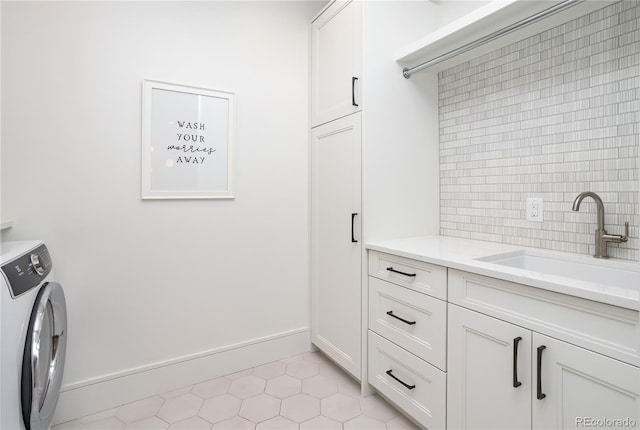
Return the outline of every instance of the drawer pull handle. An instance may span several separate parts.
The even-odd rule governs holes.
[[[411,385],[407,384],[392,374],[392,369],[389,370],[385,373],[401,384],[406,388],[410,390],[414,389],[417,386],[415,385]]]
[[[386,270],[391,272],[401,274],[405,276],[411,277],[415,277],[416,276],[416,272],[412,274],[400,271],[397,270],[392,267],[388,267]]]
[[[518,379],[517,368],[518,348],[518,344],[522,339],[522,337],[517,337],[512,341],[514,342],[513,347],[513,387],[516,388],[522,385],[522,384]]]
[[[393,311],[387,311],[386,314],[403,322],[409,325],[413,325],[416,324],[416,321],[409,321],[393,314]]]
[[[541,373],[542,369],[542,354],[544,349],[547,347],[543,345],[537,348],[537,399],[540,400],[544,399],[547,395],[542,392],[542,377]]]
[[[355,219],[358,214],[359,213],[352,213],[351,216],[351,242],[353,243],[357,243],[358,241],[355,237]]]
[[[355,92],[355,84],[358,79],[357,77],[352,77],[352,106],[356,107],[360,106],[356,103]]]

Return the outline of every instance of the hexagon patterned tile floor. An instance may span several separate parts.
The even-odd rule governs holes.
[[[54,426],[52,430],[85,429],[215,429],[242,429],[265,430],[271,429],[324,430],[335,429],[340,430],[361,429],[372,430],[419,429],[378,395],[361,398],[359,385],[319,352],[313,352],[268,364],[211,380],[129,404],[110,410]]]

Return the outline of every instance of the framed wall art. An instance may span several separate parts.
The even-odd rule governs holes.
[[[234,93],[148,80],[143,80],[142,164],[141,199],[199,199],[234,198],[233,175],[233,160],[235,144],[235,97]]]

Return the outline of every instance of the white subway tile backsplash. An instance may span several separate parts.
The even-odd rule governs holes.
[[[443,71],[439,75],[441,234],[446,235],[588,254],[593,253],[593,233],[596,221],[595,206],[589,199],[584,202],[580,212],[573,212],[570,207],[576,195],[584,190],[599,193],[605,204],[606,226],[610,233],[623,233],[625,220],[631,223],[631,239],[627,243],[609,245],[610,255],[617,258],[640,260],[640,164],[639,160],[640,108],[640,1],[621,1],[559,26]],[[525,202],[528,197],[539,197],[545,201],[544,221],[540,223],[526,221]]]

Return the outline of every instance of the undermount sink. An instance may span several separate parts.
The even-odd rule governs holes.
[[[640,290],[640,264],[609,260],[600,260],[588,257],[559,253],[528,250],[517,251],[478,258],[476,260],[497,264],[547,275],[558,276],[577,280],[630,289]]]

